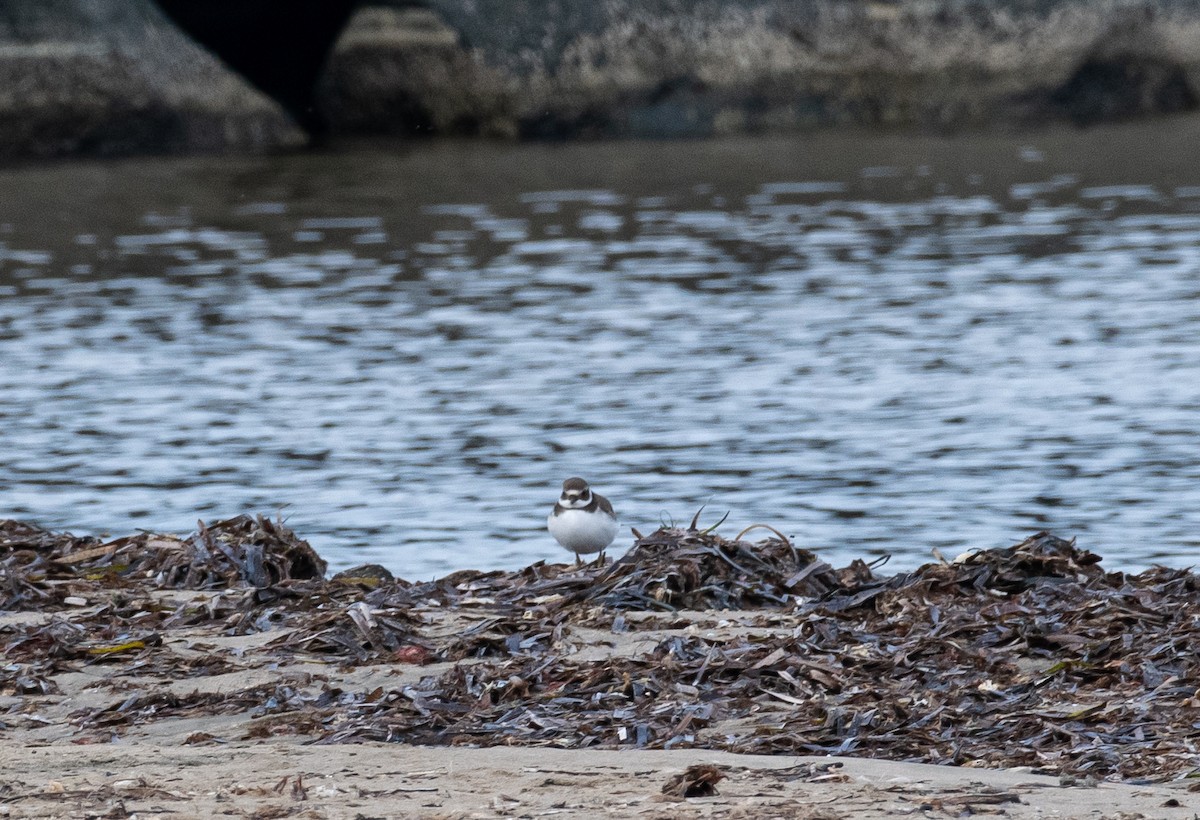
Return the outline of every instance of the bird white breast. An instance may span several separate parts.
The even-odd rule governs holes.
[[[548,529],[557,541],[565,548],[579,554],[595,553],[607,547],[614,539],[618,530],[618,522],[614,517],[601,513],[589,513],[578,510],[567,510],[557,515],[551,515],[548,519]]]

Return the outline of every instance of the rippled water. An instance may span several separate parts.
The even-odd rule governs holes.
[[[373,559],[408,577],[567,558],[544,531],[544,518],[565,475],[582,474],[613,499],[625,525],[649,531],[661,520],[685,521],[704,502],[706,523],[729,511],[723,533],[768,522],[835,561],[892,552],[892,567],[913,566],[940,550],[1003,545],[1043,527],[1074,536],[1118,567],[1192,563],[1200,538],[1200,172],[1187,167],[1198,124],[1183,119],[1154,127],[1006,138],[944,140],[865,137],[570,146],[421,145],[411,149],[363,146],[326,155],[76,165],[0,170],[0,514],[82,532],[176,531],[245,511],[282,512],[338,568]]]

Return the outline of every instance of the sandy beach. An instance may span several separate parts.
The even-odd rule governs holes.
[[[697,751],[585,751],[542,748],[433,748],[377,743],[332,747],[305,746],[293,741],[240,741],[203,748],[147,738],[135,742],[100,746],[55,745],[38,747],[4,745],[0,817],[292,817],[313,818],[676,817],[841,819],[846,818],[999,816],[1013,818],[1193,818],[1200,800],[1182,786],[1136,786],[1110,783],[1064,785],[1059,779],[1021,771],[957,768],[861,759],[742,755]],[[727,772],[715,796],[678,799],[661,794],[670,778],[696,763],[716,764]]]
[[[692,530],[661,531],[641,539],[629,556],[605,568],[538,565],[516,573],[459,573],[426,586],[389,579],[374,568],[326,581],[319,557],[282,525],[243,516],[183,538],[146,534],[102,543],[6,521],[0,531],[6,596],[0,618],[0,816],[9,817],[767,817],[836,818],[968,816],[1191,819],[1200,809],[1192,734],[1197,708],[1187,655],[1138,641],[1149,666],[1135,670],[1097,631],[1132,632],[1137,621],[1178,639],[1184,599],[1197,593],[1190,572],[1159,570],[1133,577],[1099,571],[1097,558],[1051,536],[884,580],[862,565],[837,571],[779,540],[747,544]],[[998,644],[991,620],[1057,617],[1077,613],[1055,636]],[[1176,595],[1177,624],[1164,616],[1112,621],[1118,600],[1162,607],[1152,596]],[[758,588],[733,566],[759,559]],[[1037,615],[1022,614],[1036,595],[1048,596]],[[719,595],[724,608],[683,608],[712,598]],[[1081,607],[1067,594],[1073,585],[1093,603]],[[808,594],[788,600],[781,591],[807,585]],[[935,614],[911,611],[922,600]]]

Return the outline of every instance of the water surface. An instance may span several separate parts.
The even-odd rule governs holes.
[[[685,521],[704,503],[706,523],[729,511],[723,534],[767,522],[836,562],[888,553],[897,569],[969,548],[1004,545],[1042,528],[1078,538],[1116,567],[1193,563],[1200,524],[1200,169],[1191,166],[1200,123],[1188,118],[1100,131],[943,139],[840,135],[705,142],[511,146],[482,144],[357,145],[331,153],[252,159],[148,160],[0,169],[0,514],[82,532],[190,531],[196,523],[250,511],[280,513],[338,569],[371,559],[413,579],[463,567],[498,568],[566,557],[544,531],[544,519],[564,477],[580,473],[613,499],[626,528]]]

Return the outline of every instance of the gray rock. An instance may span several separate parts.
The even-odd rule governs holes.
[[[335,133],[471,134],[502,137],[699,136],[846,125],[930,129],[1007,126],[1062,118],[1085,122],[1193,110],[1200,102],[1200,5],[1194,0],[779,0],[431,0],[424,9],[399,7],[403,0],[378,0],[389,8],[361,8],[342,35],[316,92],[316,106]],[[5,0],[0,7],[0,158],[60,154],[256,150],[302,143],[305,137],[279,108],[178,31],[150,0]]]
[[[1195,2],[1020,0],[989,4],[947,0],[699,0],[510,0],[500,4],[467,0],[432,0],[429,11],[363,10],[350,25],[331,62],[318,99],[337,130],[486,134],[540,137],[712,135],[837,125],[933,128],[983,127],[1069,118],[1086,121],[1195,109],[1200,77],[1200,13]]]
[[[6,0],[0,7],[0,159],[86,153],[98,155],[228,150],[257,150],[301,143],[306,139],[275,103],[262,96],[174,28],[149,0]]]

